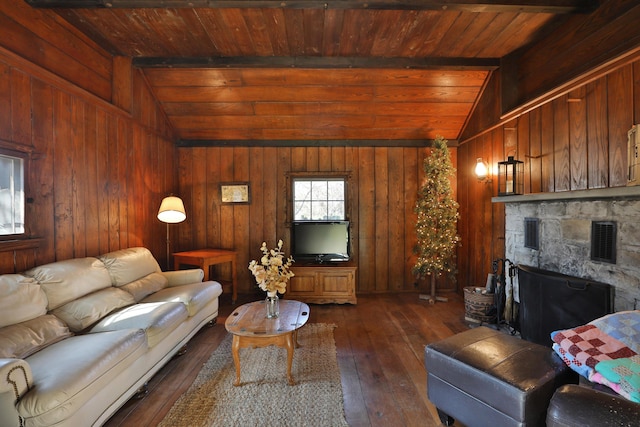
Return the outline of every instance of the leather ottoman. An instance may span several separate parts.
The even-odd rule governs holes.
[[[579,381],[577,375],[548,347],[526,341],[481,325],[425,347],[425,365],[427,372],[427,393],[430,400],[436,407],[443,425],[452,425],[455,418],[469,427],[484,426],[544,426],[549,402],[555,390],[562,385]]]

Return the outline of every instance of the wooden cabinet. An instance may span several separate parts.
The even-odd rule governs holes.
[[[315,303],[319,304],[330,303],[336,303],[343,304],[345,303],[356,304],[356,295],[355,288],[357,267],[353,266],[313,265],[297,266],[291,268],[295,276],[290,279],[285,297],[302,301],[308,303]]]

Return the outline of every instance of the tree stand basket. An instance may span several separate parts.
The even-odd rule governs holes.
[[[465,320],[469,322],[478,323],[496,323],[496,309],[493,293],[486,293],[476,292],[474,287],[465,287],[464,290],[465,314]]]

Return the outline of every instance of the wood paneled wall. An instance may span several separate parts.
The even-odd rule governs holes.
[[[497,163],[512,155],[525,163],[525,193],[556,192],[625,186],[627,170],[627,132],[640,116],[640,61],[624,66],[588,84],[576,88],[552,101],[478,136],[462,142],[458,150],[458,171],[460,211],[462,218],[460,232],[463,244],[459,261],[459,284],[484,285],[487,273],[491,272],[491,260],[504,257],[504,205],[492,202],[491,198],[497,195],[497,176],[491,184],[478,182],[473,174],[476,158],[481,157],[496,169]]]
[[[597,8],[591,14],[575,14],[571,15],[542,39],[521,49],[517,49],[501,59],[502,83],[501,113],[510,115],[517,114],[555,98],[559,91],[564,91],[570,86],[590,82],[605,72],[617,68],[617,62],[631,60],[638,57],[640,34],[640,27],[636,24],[640,18],[640,3],[623,0],[607,0],[600,2]]]
[[[0,22],[9,22],[21,37],[19,45],[14,38],[0,39],[0,146],[29,153],[27,188],[28,235],[38,241],[35,249],[0,241],[0,273],[19,272],[35,265],[75,257],[89,256],[138,245],[149,247],[159,260],[164,264],[165,244],[164,225],[155,218],[162,197],[174,191],[176,180],[175,146],[166,119],[157,106],[141,73],[121,64],[118,80],[126,89],[118,88],[119,103],[130,106],[130,112],[117,107],[104,100],[112,96],[111,82],[104,91],[101,78],[94,81],[94,73],[59,76],[60,67],[74,69],[76,65],[62,59],[68,55],[83,59],[83,54],[73,51],[73,40],[67,40],[68,52],[61,52],[57,32],[65,29],[54,22],[49,22],[50,39],[44,34],[34,35],[6,16],[10,11],[0,11]],[[87,52],[88,58],[109,57],[104,51]],[[22,44],[25,52],[22,57],[15,52]],[[31,58],[36,49],[41,49],[41,56]],[[2,44],[11,44],[11,51],[5,49]],[[95,67],[101,70],[103,62],[98,62]],[[73,35],[67,32],[63,35],[72,39]],[[84,88],[94,84],[90,92]],[[107,74],[111,79],[111,66]]]
[[[411,273],[414,262],[413,247],[415,243],[415,217],[414,208],[418,190],[423,178],[423,161],[431,148],[401,147],[333,147],[230,147],[178,148],[179,194],[184,200],[187,211],[187,221],[177,225],[179,236],[174,249],[185,250],[206,247],[233,249],[239,252],[238,275],[240,292],[252,291],[254,282],[246,266],[261,255],[259,249],[263,240],[273,247],[279,238],[284,240],[287,253],[290,247],[287,208],[287,172],[314,172],[319,171],[350,172],[349,197],[353,255],[358,268],[357,291],[361,293],[415,290],[415,279]],[[251,203],[244,205],[221,205],[219,189],[220,182],[249,181],[251,191]],[[456,285],[442,279],[438,289],[451,289]],[[226,266],[220,266],[217,273],[224,277],[229,275]],[[457,149],[453,148],[451,154],[455,165]]]
[[[26,1],[1,1],[0,6],[0,27],[3,35],[0,39],[0,45],[10,51],[18,54],[28,61],[41,67],[87,91],[105,100],[110,100],[112,95],[112,55],[98,47],[95,43],[65,21],[53,15],[31,7]]]

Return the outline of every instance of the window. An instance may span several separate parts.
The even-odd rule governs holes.
[[[19,153],[13,153],[6,150],[0,150],[0,236],[8,236],[26,233],[25,232],[25,156]]]
[[[321,221],[342,220],[346,219],[345,197],[346,191],[346,180],[344,177],[334,178],[293,178],[293,221]]]

